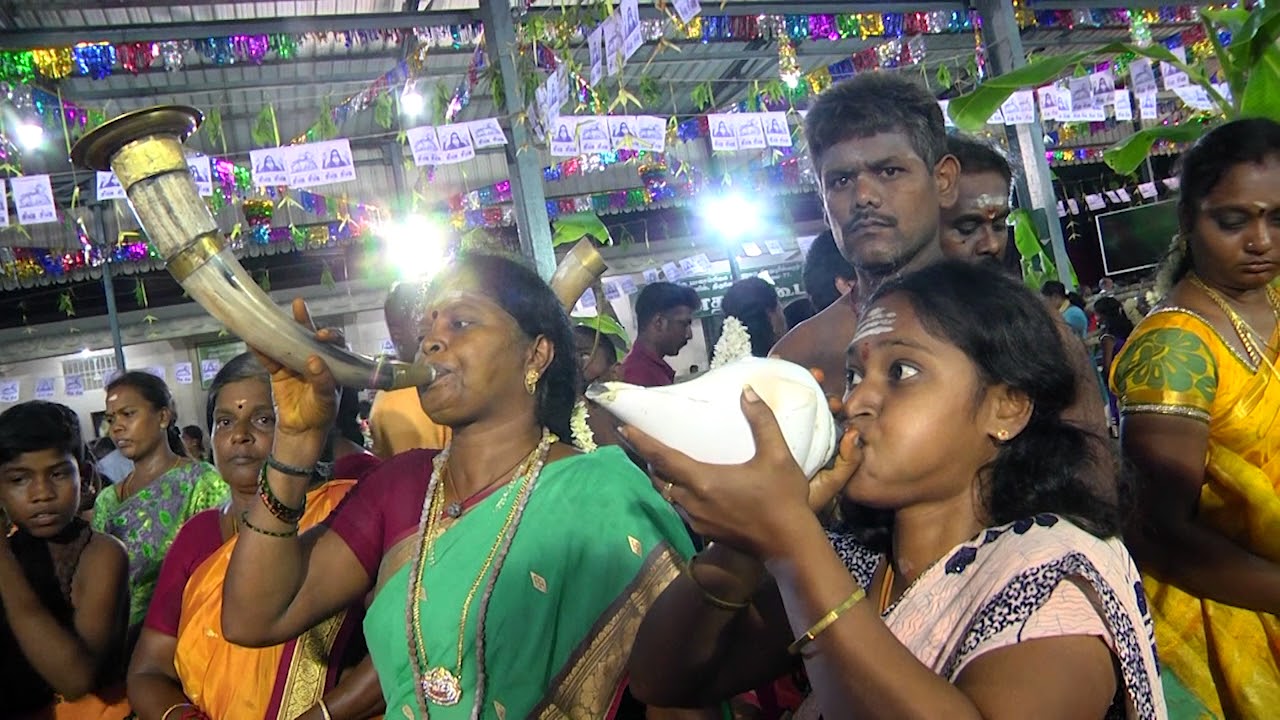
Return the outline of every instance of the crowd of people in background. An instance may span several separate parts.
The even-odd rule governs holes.
[[[301,373],[280,365],[266,346],[232,359],[215,377],[204,424],[179,427],[170,390],[152,374],[128,371],[106,386],[106,438],[86,447],[75,412],[53,402],[25,402],[0,413],[0,543],[0,649],[0,711],[0,716],[153,720],[568,717],[681,719],[818,717],[1259,718],[1279,708],[1280,584],[1280,291],[1280,124],[1243,120],[1212,130],[1183,156],[1178,238],[1159,276],[1151,313],[1104,281],[1091,303],[1056,280],[1033,291],[1018,279],[1008,233],[1014,168],[993,145],[947,132],[934,96],[905,76],[871,72],[833,86],[811,106],[804,128],[829,226],[807,249],[804,304],[783,304],[770,282],[748,277],[728,288],[720,309],[748,331],[752,356],[781,358],[814,370],[842,428],[837,455],[811,479],[796,465],[769,408],[751,386],[741,390],[756,453],[733,468],[700,463],[613,419],[586,397],[589,384],[614,380],[647,387],[669,385],[703,302],[691,287],[655,281],[637,295],[633,343],[571,321],[550,287],[522,263],[501,255],[462,253],[428,283],[392,287],[384,311],[398,357],[432,362],[439,375],[428,387],[379,392],[370,408],[367,450],[356,391],[338,387],[318,357]],[[343,342],[335,331],[311,328],[321,342]]]

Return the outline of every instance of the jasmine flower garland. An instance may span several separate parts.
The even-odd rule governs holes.
[[[737,318],[730,316],[725,319],[720,337],[716,343],[713,352],[713,356],[710,366],[712,370],[744,358],[751,356],[751,338],[746,328]]]
[[[570,422],[573,443],[580,451],[589,453],[596,450],[597,446],[594,440],[594,434],[589,425],[588,420],[589,415],[585,400],[579,398],[575,404]]]

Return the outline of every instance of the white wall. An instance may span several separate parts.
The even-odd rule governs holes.
[[[164,378],[173,396],[179,421],[182,425],[193,424],[205,427],[205,407],[207,393],[201,389],[195,344],[184,339],[128,345],[124,349],[126,365],[131,370],[142,370],[153,367],[164,369]],[[35,360],[11,363],[0,368],[0,378],[20,382],[18,402],[34,399],[35,385],[39,378],[54,378],[54,395],[50,400],[64,404],[78,412],[85,440],[95,437],[91,414],[105,410],[105,392],[101,389],[87,389],[80,396],[66,396],[61,362],[77,356],[63,355]],[[384,350],[383,345],[389,338],[380,310],[362,312],[340,318],[350,347],[361,354],[374,355]],[[175,377],[175,365],[185,362],[193,363],[194,376],[191,384],[179,384]],[[92,355],[111,355],[111,349],[91,351]],[[9,406],[0,403],[0,411]]]
[[[190,386],[177,383],[174,376],[174,365],[184,362],[196,363],[195,350],[184,341],[162,341],[125,346],[124,351],[126,364],[129,369],[141,370],[150,367],[164,367],[166,381],[174,398],[179,423],[204,425],[205,392],[201,390],[197,374]],[[0,372],[2,378],[20,380],[19,401],[33,400],[36,381],[41,378],[54,378],[54,395],[50,400],[64,404],[77,412],[85,440],[95,437],[91,413],[105,410],[105,393],[103,389],[87,389],[80,396],[66,396],[61,362],[76,356],[65,355],[8,364]],[[92,355],[111,354],[110,349],[92,351]]]
[[[362,311],[353,315],[347,315],[343,318],[345,336],[350,349],[360,354],[372,356],[391,351],[389,346],[390,336],[385,323],[383,310]]]

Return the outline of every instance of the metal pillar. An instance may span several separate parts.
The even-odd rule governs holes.
[[[383,146],[384,159],[391,169],[396,196],[393,205],[393,212],[406,212],[412,206],[411,193],[405,175],[403,147],[402,143],[393,140]]]
[[[550,280],[556,265],[543,182],[543,168],[527,125],[512,121],[510,144],[505,148],[522,252],[534,261],[538,273],[545,279]],[[496,63],[503,79],[503,99],[508,116],[514,116],[524,107],[513,53],[516,47],[515,28],[508,0],[490,0],[480,3],[485,33],[485,44],[488,62]]]
[[[1028,125],[1006,126],[1006,133],[1011,151],[1020,157],[1023,170],[1015,185],[1020,206],[1041,214],[1041,219],[1047,228],[1054,258],[1061,281],[1070,289],[1074,287],[1069,269],[1070,263],[1057,213],[1051,173],[1045,154],[1042,126],[1038,122]],[[1011,0],[974,0],[973,5],[981,17],[987,48],[988,67],[993,75],[1002,75],[1025,65],[1025,55]]]
[[[105,294],[108,318],[117,370],[122,373],[126,371],[126,365],[116,304],[111,263],[108,259],[102,263],[102,282]],[[98,243],[105,245],[107,236],[105,220],[105,208],[102,202],[96,204],[92,207]]]

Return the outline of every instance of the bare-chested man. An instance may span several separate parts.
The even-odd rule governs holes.
[[[951,207],[956,199],[959,162],[947,153],[945,127],[939,104],[924,87],[901,75],[869,72],[834,86],[818,98],[806,117],[805,133],[819,184],[828,224],[838,247],[857,272],[856,288],[785,335],[772,350],[774,355],[823,372],[822,386],[827,395],[839,397],[844,393],[846,348],[857,327],[858,303],[890,276],[922,267],[943,257],[938,241],[939,209]]]
[[[1008,222],[1013,171],[1008,160],[1002,152],[983,140],[962,135],[952,135],[948,140],[948,152],[958,160],[962,170],[955,204],[942,210],[939,238],[943,254],[949,257],[992,263],[1007,268],[1006,254],[1009,246]],[[1064,322],[1058,322],[1058,328],[1068,359],[1076,373],[1077,389],[1075,401],[1065,416],[1101,439],[1108,436],[1107,414],[1097,375],[1087,350],[1079,338]]]

